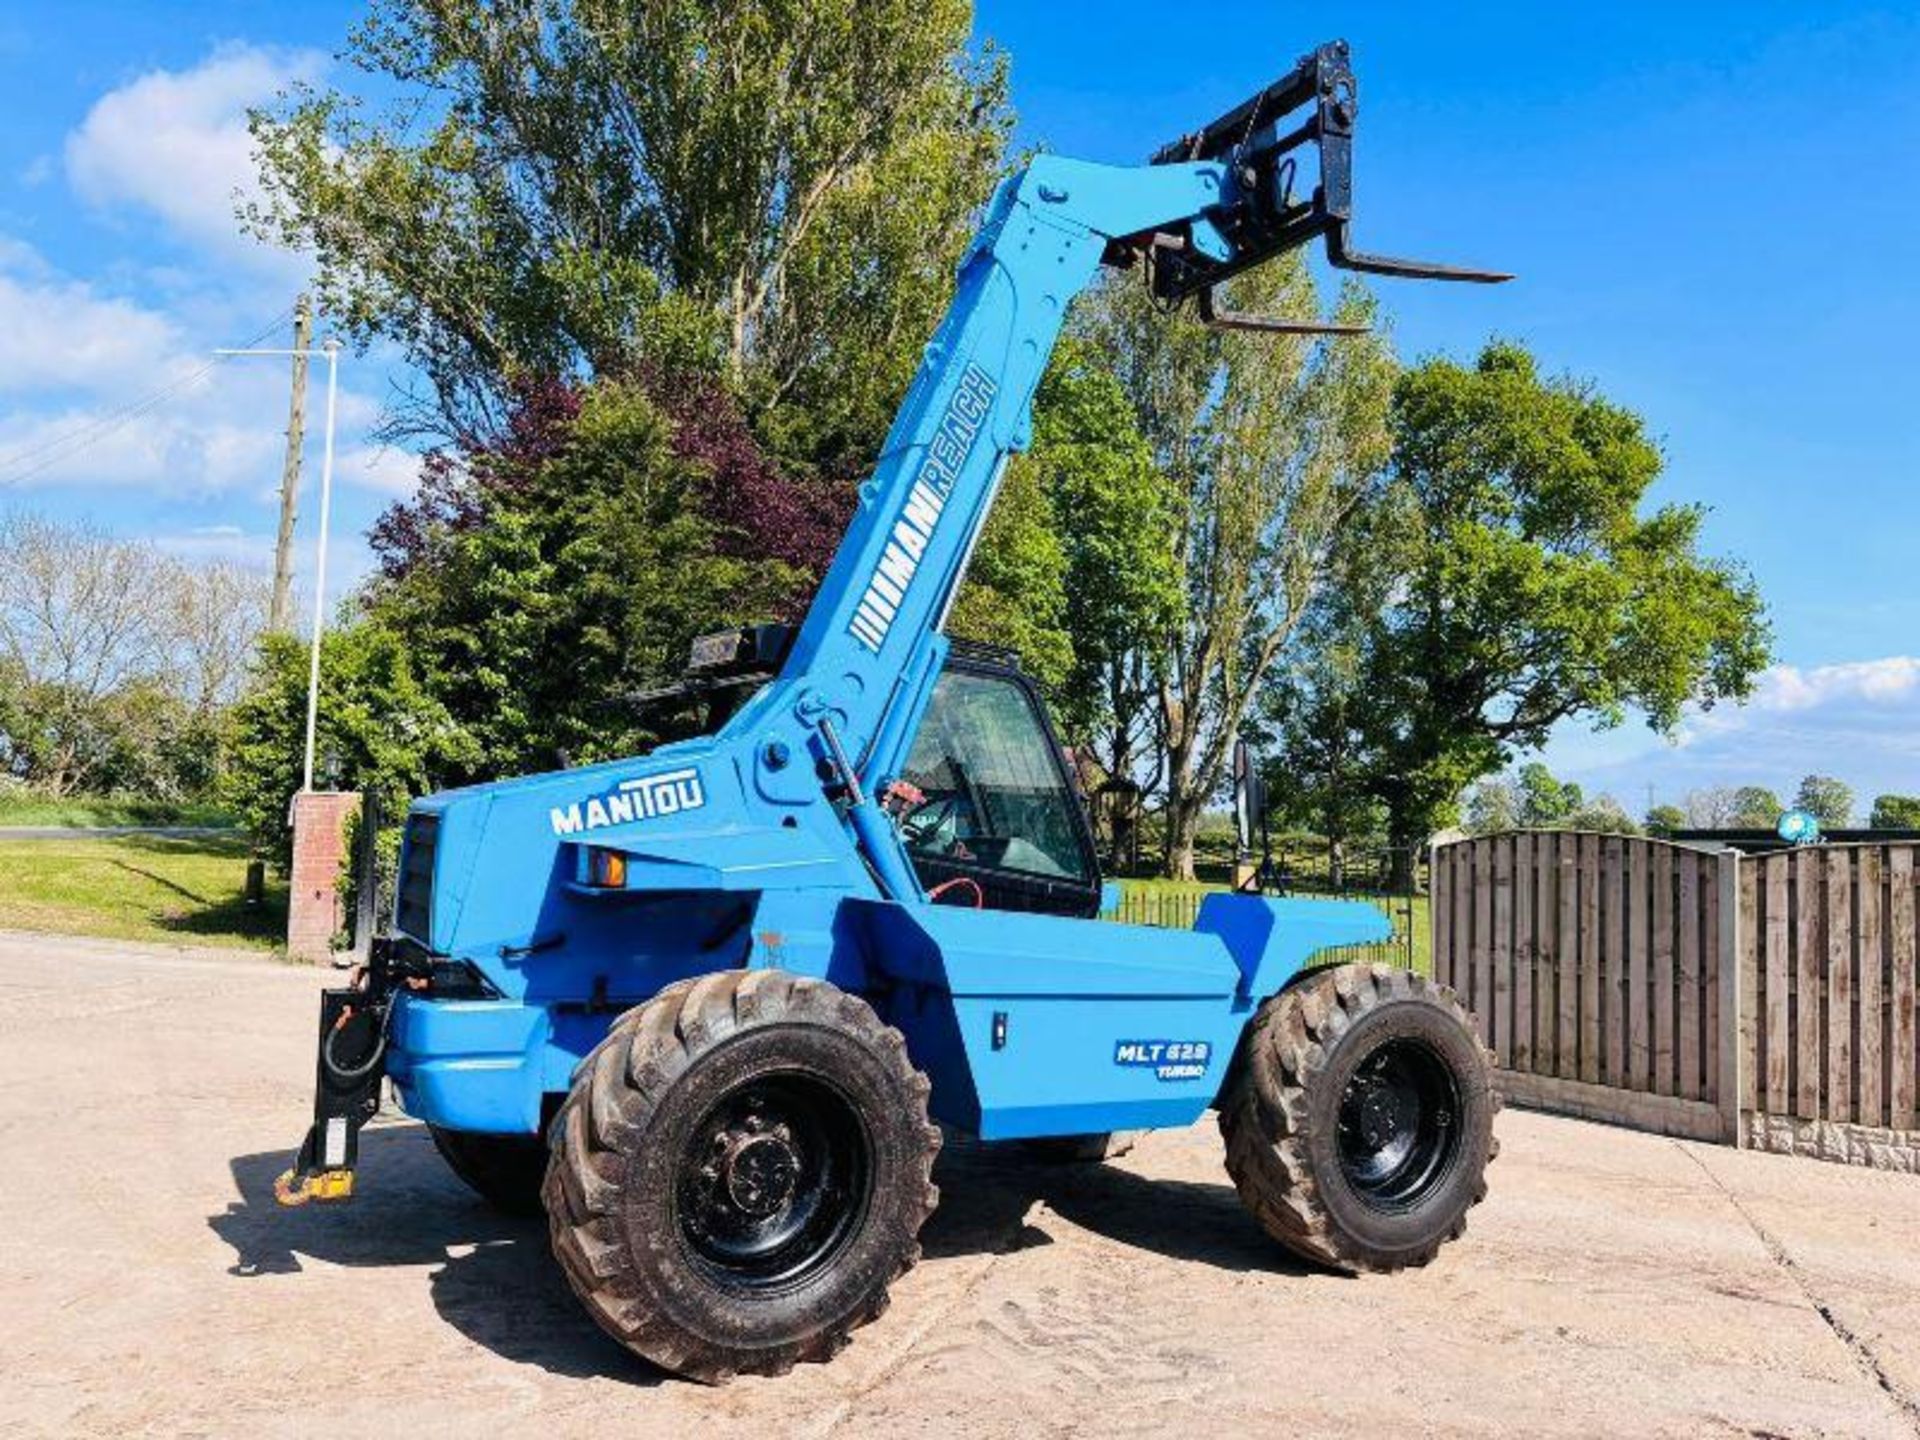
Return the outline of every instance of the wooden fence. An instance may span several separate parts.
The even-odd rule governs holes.
[[[1920,1047],[1916,1043],[1916,846],[1829,846],[1751,857],[1633,837],[1523,831],[1435,848],[1432,893],[1435,973],[1467,1001],[1502,1070],[1502,1087],[1521,1102],[1676,1133],[1920,1169]]]
[[[1669,1132],[1718,1137],[1722,1132],[1722,900],[1718,854],[1634,837],[1565,832],[1494,835],[1435,849],[1432,898],[1435,973],[1468,1003],[1515,1099],[1602,1118],[1624,1119]]]
[[[1920,1061],[1916,1054],[1916,847],[1900,845],[1812,847],[1743,861],[1739,881],[1741,989],[1755,1001],[1741,1015],[1741,1047],[1752,1057],[1741,1078],[1741,1108],[1766,1116],[1904,1131],[1915,1128]]]

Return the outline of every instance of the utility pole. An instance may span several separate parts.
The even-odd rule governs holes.
[[[292,383],[283,470],[273,585],[268,627],[272,633],[284,633],[292,628],[291,602],[292,550],[304,438],[308,354],[311,338],[311,312],[308,297],[302,294],[295,306],[295,335],[292,353]]]
[[[313,789],[321,650],[325,616],[325,594],[337,400],[337,373],[341,343],[330,336],[319,348],[328,365],[326,408],[314,581],[314,603],[305,730],[302,794]],[[224,348],[214,352],[222,356],[281,356],[290,354],[304,360],[306,352],[272,348]],[[301,333],[303,340],[308,334],[303,326]],[[299,373],[304,381],[304,363]]]

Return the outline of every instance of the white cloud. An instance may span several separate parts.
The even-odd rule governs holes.
[[[230,335],[196,333],[206,324],[101,293],[96,287],[53,271],[31,247],[0,234],[0,397],[21,397],[0,407],[0,490],[141,490],[154,497],[234,496],[271,503],[280,480],[287,401],[287,360],[215,357],[214,349]],[[416,459],[400,450],[378,447],[363,438],[379,417],[378,401],[352,388],[339,393],[340,476],[343,483],[387,497],[411,493]],[[309,370],[308,475],[317,474],[325,370],[317,365]],[[286,344],[284,324],[266,343]]]
[[[197,66],[182,71],[154,70],[101,97],[65,144],[65,165],[70,182],[81,198],[101,207],[131,206],[155,214],[185,241],[228,259],[240,259],[272,269],[285,269],[289,259],[244,236],[234,215],[236,197],[258,193],[252,140],[246,129],[246,109],[270,100],[292,82],[316,77],[326,66],[325,56],[313,51],[284,52],[245,45],[223,45]]]
[[[413,495],[418,479],[421,457],[397,448],[368,446],[341,453],[337,458],[337,473],[341,481],[391,498],[404,498]]]
[[[1570,733],[1556,736],[1544,753],[1548,764],[1585,784],[1612,791],[1637,810],[1651,785],[1658,800],[1677,800],[1696,787],[1758,784],[1789,795],[1803,776],[1815,773],[1836,776],[1854,787],[1862,808],[1875,793],[1920,793],[1920,656],[1898,655],[1810,666],[1778,665],[1762,674],[1750,703],[1689,714],[1676,743],[1669,744],[1645,732],[1618,731],[1602,738]]]
[[[145,392],[167,382],[179,368],[179,339],[172,324],[159,314],[123,300],[101,296],[84,283],[48,277],[36,257],[9,242],[0,242],[0,394],[73,388],[97,392],[131,390]]]
[[[164,497],[205,496],[276,484],[284,441],[272,424],[245,423],[216,412],[220,401],[203,386],[200,397],[181,396],[179,406],[131,416],[109,407],[68,410],[52,414],[10,416],[0,421],[0,489],[135,489]]]
[[[1764,673],[1749,709],[1768,711],[1801,711],[1834,704],[1897,705],[1920,689],[1920,657],[1896,656],[1874,660],[1824,665],[1804,670],[1792,665],[1778,665]]]

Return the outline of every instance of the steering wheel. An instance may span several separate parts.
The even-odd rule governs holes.
[[[901,817],[900,826],[903,837],[910,846],[924,847],[940,828],[957,815],[960,798],[957,792],[931,799]]]

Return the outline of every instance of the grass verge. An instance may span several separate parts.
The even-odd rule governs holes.
[[[32,795],[0,795],[0,827],[122,828],[127,827],[227,827],[235,823],[233,815],[214,805],[198,803],[170,803],[132,797],[78,797],[58,800]]]
[[[0,928],[177,944],[203,944],[271,950],[283,942],[286,918],[286,886],[269,878],[264,904],[249,910],[243,897],[248,852],[244,841],[222,837],[182,839],[128,836],[78,839],[0,841]]]

